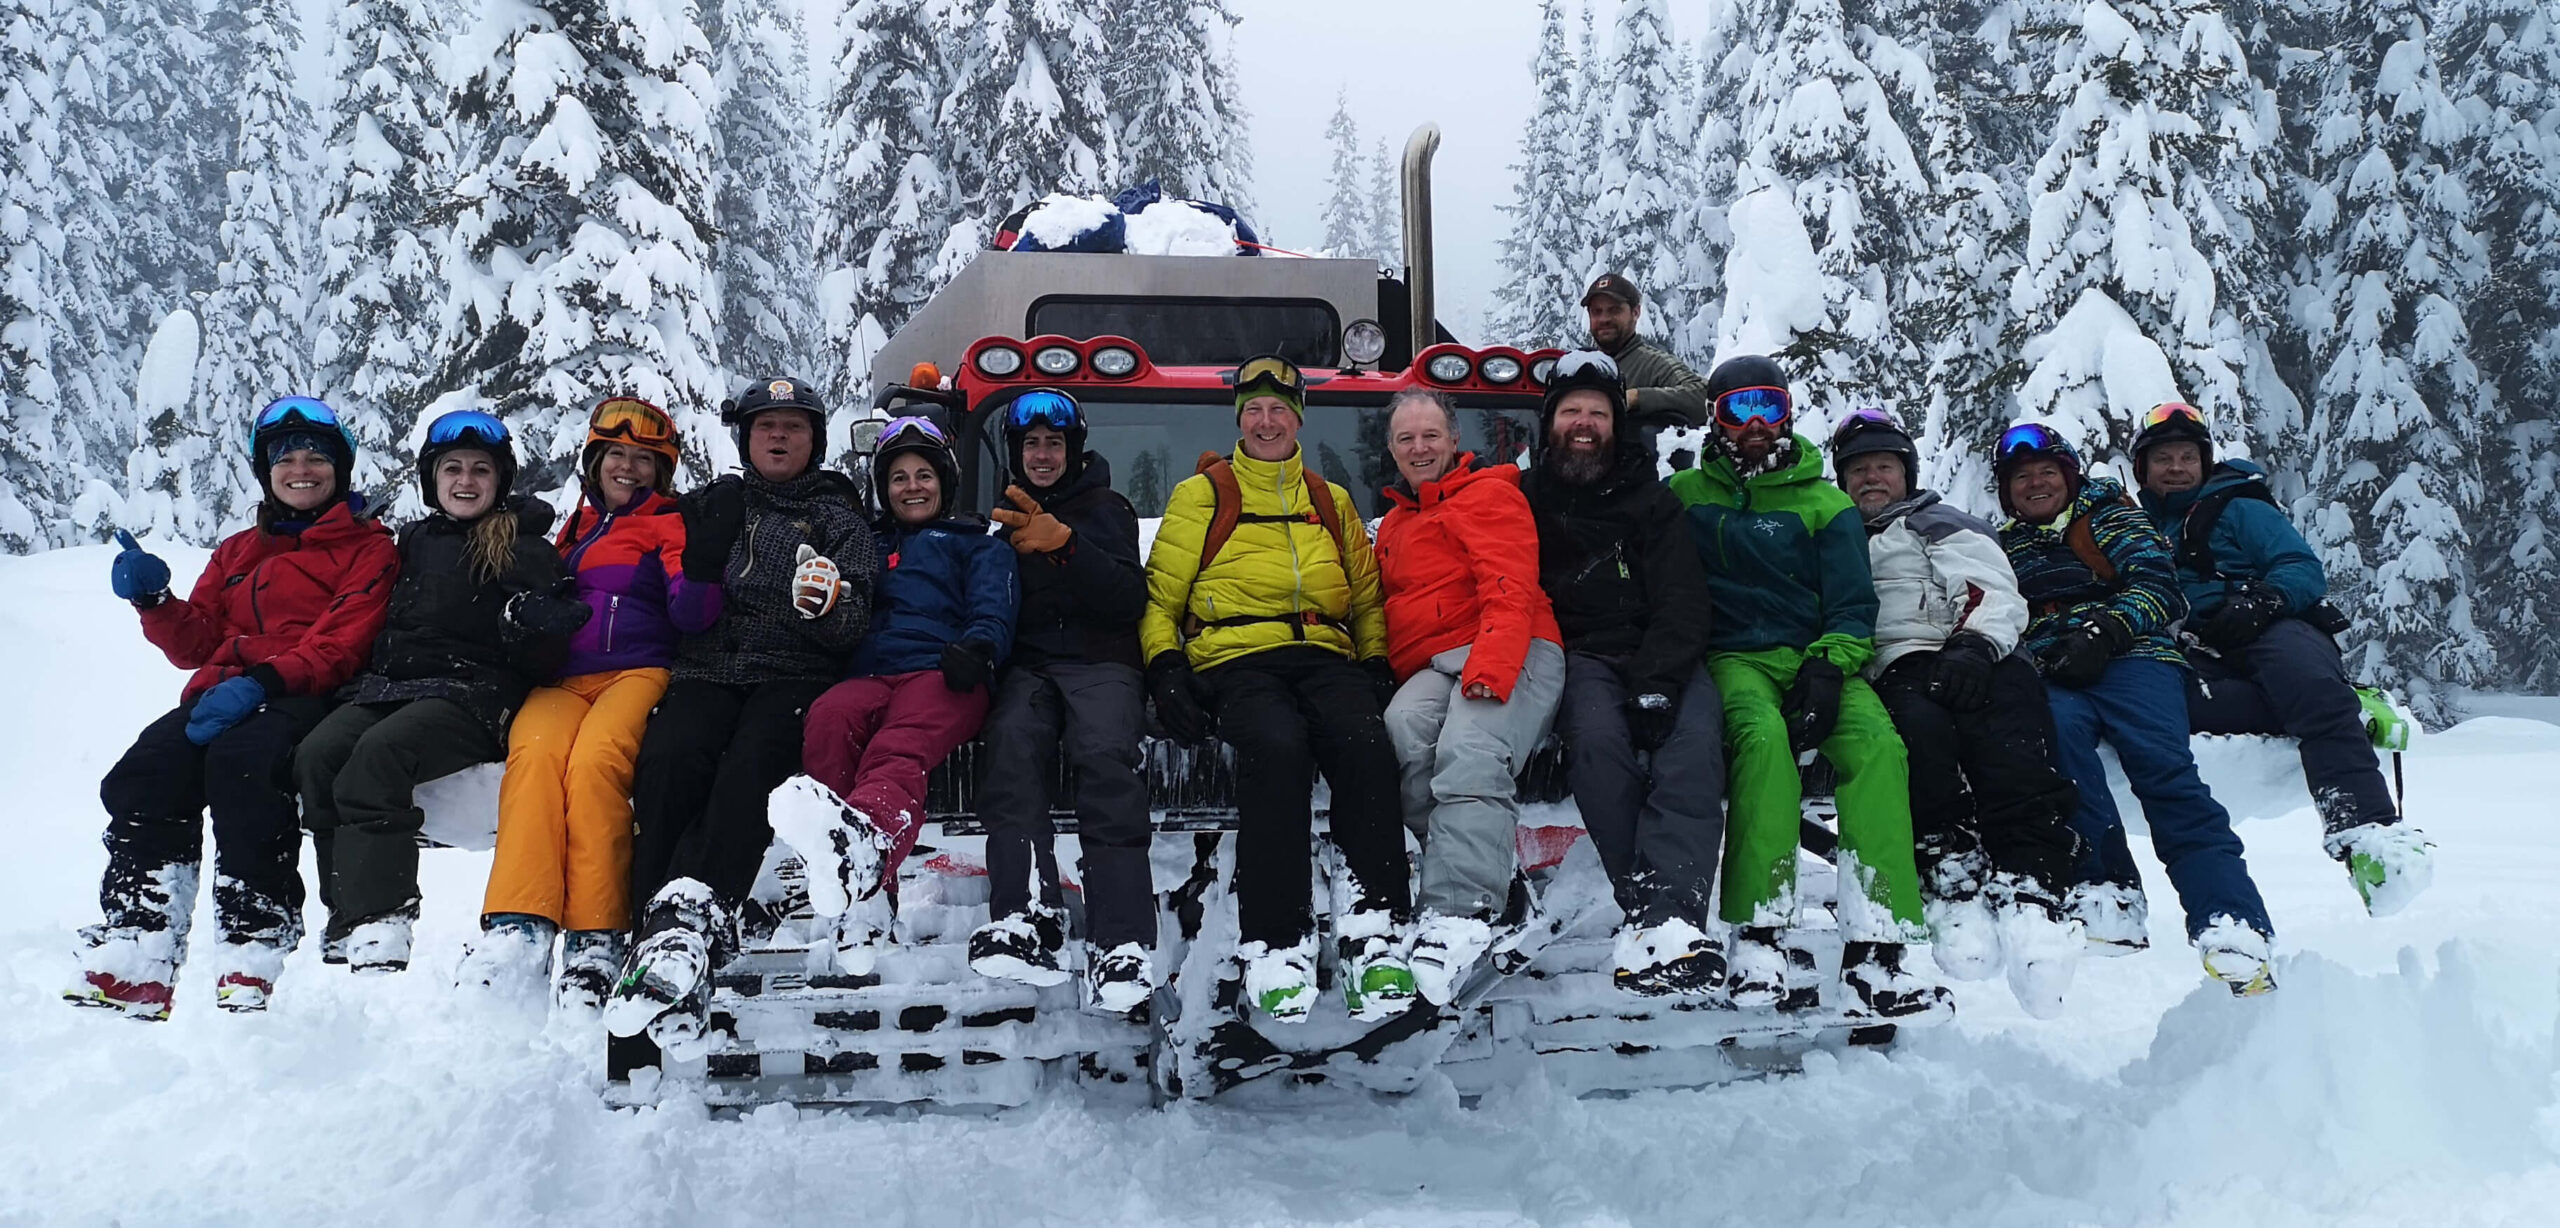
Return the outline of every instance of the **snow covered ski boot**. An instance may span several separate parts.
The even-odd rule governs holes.
[[[417,904],[413,901],[406,906],[354,925],[344,936],[348,967],[356,975],[380,975],[405,971],[410,962]]]
[[[2068,911],[2082,923],[2085,938],[2095,954],[2112,957],[2134,954],[2148,949],[2147,900],[2140,887],[2106,883],[2087,883],[2071,886],[2065,901]]]
[[[1388,1019],[1410,1007],[1416,995],[1414,976],[1391,914],[1368,909],[1341,915],[1337,923],[1337,958],[1346,1010],[1352,1019],[1367,1022]]]
[[[1027,912],[995,918],[976,929],[967,940],[967,961],[971,969],[983,977],[1011,980],[1035,986],[1061,985],[1070,976],[1059,960],[1065,944],[1065,916],[1058,910],[1036,906]]]
[[[1726,972],[1726,985],[1731,1005],[1742,1009],[1765,1008],[1778,1006],[1786,993],[1788,957],[1782,945],[1782,931],[1775,927],[1741,927],[1734,931]]]
[[[650,1030],[659,1017],[691,1002],[704,1002],[723,919],[722,909],[708,886],[695,879],[679,878],[666,885],[644,910],[640,936],[602,1013],[605,1026],[612,1035],[628,1037]]]
[[[879,890],[884,858],[883,843],[874,824],[825,786],[806,775],[792,777],[771,793],[768,818],[775,833],[802,857],[812,913],[821,919],[842,916],[859,900]]]
[[[1488,954],[1495,938],[1491,924],[1479,918],[1427,913],[1416,927],[1409,962],[1416,993],[1428,1003],[1445,1006],[1453,1000],[1456,990]]]
[[[457,989],[479,991],[504,1000],[522,1003],[539,1002],[549,981],[553,941],[558,927],[548,918],[519,913],[488,914],[481,919],[482,933],[467,944],[456,973]]]
[[[2371,916],[2384,918],[2400,911],[2432,882],[2432,847],[2423,832],[2401,819],[2386,823],[2363,823],[2328,834],[2323,846],[2331,857],[2347,867],[2351,880]]]
[[[1981,981],[1999,975],[2001,955],[1993,910],[1979,893],[1959,898],[1925,898],[1922,911],[1930,931],[1932,959],[1943,974],[1954,981]]]
[[[177,969],[182,953],[181,936],[171,931],[92,925],[79,930],[78,979],[65,992],[65,998],[77,1005],[116,1010],[130,1018],[147,1021],[166,1021],[171,1010]]]
[[[1852,941],[1842,944],[1841,984],[1851,992],[1861,1012],[1882,1019],[1899,1020],[1951,1010],[1951,997],[1947,988],[1905,968],[1907,948],[1899,942]]]
[[[2006,964],[2008,985],[2024,1012],[2036,1019],[2059,1017],[2079,959],[2089,945],[2078,920],[2068,914],[2054,896],[2023,876],[2004,874],[1996,878],[1989,894],[1997,902],[1992,911],[2002,962]]]
[[[1713,941],[1692,922],[1676,917],[1652,926],[1620,928],[1615,945],[1613,982],[1619,989],[1649,996],[1711,993],[1723,986],[1727,972],[1724,956]]]
[[[1242,967],[1246,1002],[1274,1022],[1303,1023],[1317,995],[1315,972],[1315,944],[1311,937],[1289,947],[1273,948],[1259,941],[1240,944],[1235,955]]]
[[[1106,951],[1088,951],[1086,961],[1087,1009],[1106,1015],[1128,1016],[1149,999],[1155,987],[1152,952],[1136,943],[1125,943]]]
[[[625,955],[626,941],[619,930],[578,930],[563,935],[558,972],[553,988],[555,1004],[562,1009],[588,1015],[599,1011],[613,990]]]
[[[288,953],[300,942],[299,926],[284,926],[269,930],[225,935],[225,940],[214,947],[212,957],[217,978],[215,988],[217,1006],[236,1013],[265,1011]]]
[[[2211,978],[2225,983],[2237,997],[2254,997],[2273,991],[2276,987],[2271,956],[2271,943],[2267,936],[2229,916],[2215,916],[2195,939],[2204,967]]]

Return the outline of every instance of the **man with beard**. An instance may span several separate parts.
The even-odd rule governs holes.
[[[1705,929],[1723,835],[1722,701],[1700,660],[1707,632],[1708,590],[1677,499],[1659,481],[1653,456],[1629,417],[1619,368],[1608,355],[1584,350],[1557,359],[1542,408],[1538,465],[1521,480],[1538,528],[1540,580],[1551,600],[1568,661],[1557,727],[1567,746],[1570,786],[1626,919],[1617,935],[1614,980],[1623,989],[1643,994],[1712,993],[1723,983],[1724,959]]]

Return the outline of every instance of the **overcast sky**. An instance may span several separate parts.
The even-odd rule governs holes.
[[[1255,221],[1277,246],[1313,246],[1323,238],[1319,219],[1329,161],[1323,133],[1338,91],[1345,88],[1365,146],[1383,134],[1398,155],[1408,135],[1423,122],[1438,122],[1444,135],[1434,174],[1436,253],[1442,319],[1468,332],[1498,281],[1498,244],[1509,222],[1498,208],[1510,202],[1519,138],[1536,99],[1529,63],[1537,48],[1537,6],[1534,0],[1235,0],[1238,69],[1251,119],[1257,180]],[[1711,0],[1668,0],[1674,36],[1686,41],[1704,27]],[[1597,0],[1604,52],[1617,6],[1614,0]],[[1579,30],[1568,8],[1568,42]]]

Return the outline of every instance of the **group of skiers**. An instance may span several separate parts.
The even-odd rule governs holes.
[[[474,763],[505,759],[495,862],[461,982],[600,1010],[610,1031],[683,1047],[704,1033],[710,985],[777,837],[802,861],[822,959],[860,976],[892,945],[900,864],[916,844],[928,772],[978,737],[992,915],[966,947],[978,973],[1055,986],[1075,968],[1049,817],[1062,762],[1073,770],[1086,903],[1083,1000],[1110,1014],[1133,1011],[1160,980],[1142,735],[1233,748],[1238,950],[1247,1004],[1273,1021],[1303,1020],[1317,996],[1311,787],[1321,772],[1343,866],[1330,907],[1345,1008],[1364,1020],[1452,1000],[1521,927],[1515,777],[1550,732],[1621,911],[1613,978],[1627,991],[1777,1006],[1811,974],[1793,947],[1801,761],[1817,750],[1838,772],[1841,984],[1888,1019],[1938,1008],[1947,992],[1907,957],[1920,941],[1952,977],[2008,976],[2030,1012],[2056,1011],[2081,948],[2139,949],[2145,903],[2096,746],[2116,747],[2210,974],[2246,994],[2272,988],[2271,921],[2186,745],[2193,728],[2296,735],[2334,855],[2379,914],[2425,885],[2428,849],[2383,788],[2314,559],[2244,461],[2215,464],[2203,417],[2182,404],[2154,410],[2132,448],[2146,503],[2090,475],[2058,433],[2025,422],[1999,440],[1999,530],[1922,489],[1913,439],[1880,410],[1850,413],[1831,436],[1832,482],[1773,359],[1732,358],[1702,381],[1637,336],[1638,294],[1613,274],[1586,297],[1599,350],[1564,354],[1548,373],[1534,464],[1484,463],[1462,449],[1454,400],[1410,389],[1383,409],[1396,479],[1373,541],[1348,492],[1303,465],[1304,375],[1276,356],[1234,370],[1237,447],[1177,486],[1144,560],[1138,522],[1067,392],[1029,389],[996,406],[1010,479],[991,519],[955,506],[961,470],[943,424],[919,414],[884,423],[864,491],[819,463],[827,409],[794,379],[760,381],[723,406],[744,470],[674,498],[678,432],[655,405],[615,396],[592,409],[577,508],[554,537],[545,505],[514,494],[514,444],[498,418],[463,410],[432,421],[417,466],[427,514],[393,539],[348,485],[355,445],[325,403],[288,396],[257,415],[248,451],[266,492],[256,525],[224,542],[185,599],[162,562],[126,537],[112,583],[190,684],[108,775],[104,922],[85,930],[73,1000],[165,1019],[193,905],[203,813],[215,827],[218,1002],[260,1010],[301,933],[300,831],[314,834],[327,919],[323,958],[364,973],[405,969],[418,905],[416,786]],[[1651,429],[1707,425],[1705,463],[1662,480]]]

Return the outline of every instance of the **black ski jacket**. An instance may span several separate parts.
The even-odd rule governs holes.
[[[339,692],[342,700],[357,703],[385,703],[443,697],[462,705],[503,743],[508,720],[532,688],[552,676],[565,656],[566,638],[532,636],[505,618],[508,602],[522,594],[550,600],[564,572],[548,534],[554,519],[550,508],[537,500],[517,497],[508,504],[517,517],[512,563],[496,580],[481,581],[473,572],[468,551],[471,525],[437,511],[399,531],[400,570],[390,599],[387,623],[376,638],[368,667]]]
[[[1595,484],[1578,487],[1558,480],[1543,454],[1539,465],[1523,475],[1521,484],[1538,526],[1541,582],[1550,597],[1566,650],[1609,658],[1631,689],[1677,696],[1701,658],[1707,636],[1710,600],[1701,562],[1689,534],[1681,501],[1655,476],[1653,456],[1633,445],[1642,432],[1622,438],[1617,467]]]
[[[1132,504],[1112,488],[1109,462],[1096,453],[1086,452],[1077,477],[1046,490],[1023,487],[1043,508],[1074,532],[1068,547],[1053,553],[1018,555],[1021,598],[1012,659],[1022,665],[1083,662],[1141,666],[1138,626],[1148,598],[1146,575],[1138,550],[1138,521]],[[1009,541],[1011,529],[1001,529],[997,535]]]
[[[722,578],[722,615],[705,632],[685,637],[673,670],[674,678],[745,686],[786,679],[838,679],[845,674],[845,662],[866,631],[879,568],[872,530],[853,480],[830,470],[814,469],[785,483],[773,483],[752,472],[718,478],[717,483],[744,483],[745,518]],[[797,552],[804,542],[835,563],[844,585],[839,602],[827,613],[815,619],[802,618],[791,600]]]

